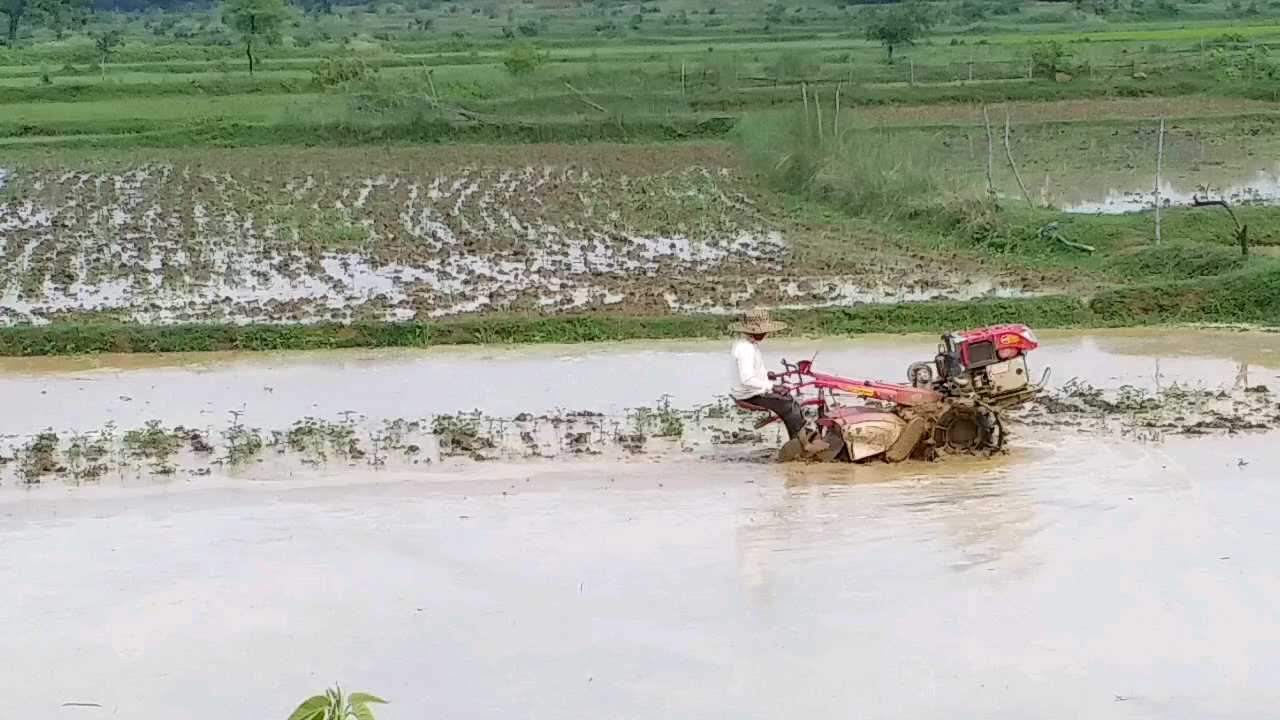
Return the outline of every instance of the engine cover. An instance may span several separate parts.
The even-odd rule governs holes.
[[[998,397],[1020,391],[1026,388],[1029,383],[1025,357],[1020,355],[1011,359],[986,366],[982,371],[986,373],[991,394]]]

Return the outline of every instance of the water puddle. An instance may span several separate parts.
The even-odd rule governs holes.
[[[1211,184],[1188,184],[1184,181],[1176,184],[1172,181],[1162,182],[1159,195],[1163,207],[1189,207],[1198,198],[1202,200],[1225,200],[1231,205],[1273,205],[1280,201],[1280,169],[1266,170],[1262,169],[1247,177],[1233,178]],[[1111,188],[1103,195],[1068,201],[1063,206],[1063,212],[1083,214],[1120,214],[1150,210],[1155,207],[1156,195],[1154,189],[1121,189]]]

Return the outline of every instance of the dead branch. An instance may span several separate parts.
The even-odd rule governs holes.
[[[585,94],[567,81],[564,81],[564,85],[570,90],[576,94],[581,101],[594,109],[602,113],[608,114],[609,112],[606,108],[589,99]]]
[[[1090,253],[1096,252],[1096,248],[1086,244],[1074,242],[1069,240],[1062,234],[1059,224],[1055,222],[1041,227],[1039,231],[1039,236],[1041,240],[1053,240],[1066,247]]]

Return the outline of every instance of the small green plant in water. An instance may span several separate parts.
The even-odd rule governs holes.
[[[331,689],[326,689],[324,693],[313,696],[305,701],[289,716],[289,720],[376,720],[370,705],[388,703],[384,700],[371,694],[358,692],[346,696],[338,685]]]
[[[26,484],[35,484],[40,482],[43,475],[62,472],[66,469],[58,463],[56,455],[59,442],[58,435],[50,430],[38,434],[24,447],[20,469],[20,475]]]
[[[671,406],[669,395],[664,395],[660,400],[655,413],[656,427],[654,435],[658,437],[670,437],[675,438],[682,437],[684,432],[684,425],[682,413]]]
[[[262,451],[264,443],[257,430],[245,427],[237,420],[223,434],[227,448],[227,462],[233,466],[243,465],[253,459]]]
[[[431,433],[436,436],[441,455],[473,454],[481,450],[494,448],[496,444],[490,435],[481,432],[479,414],[437,415],[432,422]]]
[[[307,418],[294,424],[284,439],[293,451],[314,456],[320,460],[327,460],[329,450],[345,456],[354,455],[358,448],[353,427],[347,423],[337,423],[311,418]]]
[[[124,445],[130,454],[137,457],[163,461],[175,453],[182,444],[182,437],[175,431],[166,430],[161,424],[159,420],[152,420],[147,422],[144,428],[127,431],[123,438]]]

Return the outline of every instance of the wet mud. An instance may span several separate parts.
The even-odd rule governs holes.
[[[470,155],[447,151],[368,155],[366,151],[289,154],[274,158],[232,153],[158,162],[112,161],[87,167],[43,164],[6,167],[0,213],[0,323],[47,323],[71,319],[122,320],[158,324],[188,322],[293,322],[428,319],[488,311],[555,312],[596,309],[660,312],[687,310],[728,312],[749,303],[783,307],[813,307],[869,302],[1036,294],[1033,278],[1003,277],[932,258],[884,250],[865,253],[858,269],[832,273],[828,263],[801,257],[796,243],[814,233],[761,202],[734,162],[720,152],[692,149],[674,150],[657,163],[644,149],[621,147],[614,152],[534,148]],[[374,174],[332,168],[379,168]]]
[[[723,348],[709,342],[610,347],[284,354],[274,357],[225,355],[7,361],[9,373],[0,373],[0,390],[31,407],[0,436],[0,487],[113,481],[135,485],[221,475],[250,479],[322,477],[354,470],[413,470],[441,464],[607,459],[658,462],[677,458],[715,462],[767,462],[785,438],[778,424],[756,429],[760,415],[740,410],[722,395]],[[1054,335],[1032,356],[1033,365],[1083,373],[1049,386],[1035,402],[1007,414],[1008,448],[1070,433],[1158,442],[1166,437],[1266,433],[1280,424],[1280,335],[1223,331]],[[930,338],[873,338],[818,343],[816,363],[845,374],[893,380],[911,360],[929,357]],[[794,359],[814,350],[794,340],[770,348]],[[314,387],[333,388],[318,397]]]
[[[334,679],[392,700],[379,717],[849,717],[987,717],[1246,718],[1264,716],[1277,699],[1269,669],[1280,663],[1275,475],[1280,334],[1164,331],[1049,336],[1031,359],[1060,377],[1040,403],[1018,413],[1007,453],[895,465],[779,465],[764,461],[777,430],[758,431],[716,394],[726,381],[725,346],[701,343],[534,349],[5,361],[0,389],[30,404],[8,403],[5,478],[0,490],[0,631],[21,659],[6,676],[6,703],[32,718],[167,717],[285,717],[298,701]],[[933,348],[929,337],[771,342],[768,360],[813,356],[821,367],[891,379]]]

